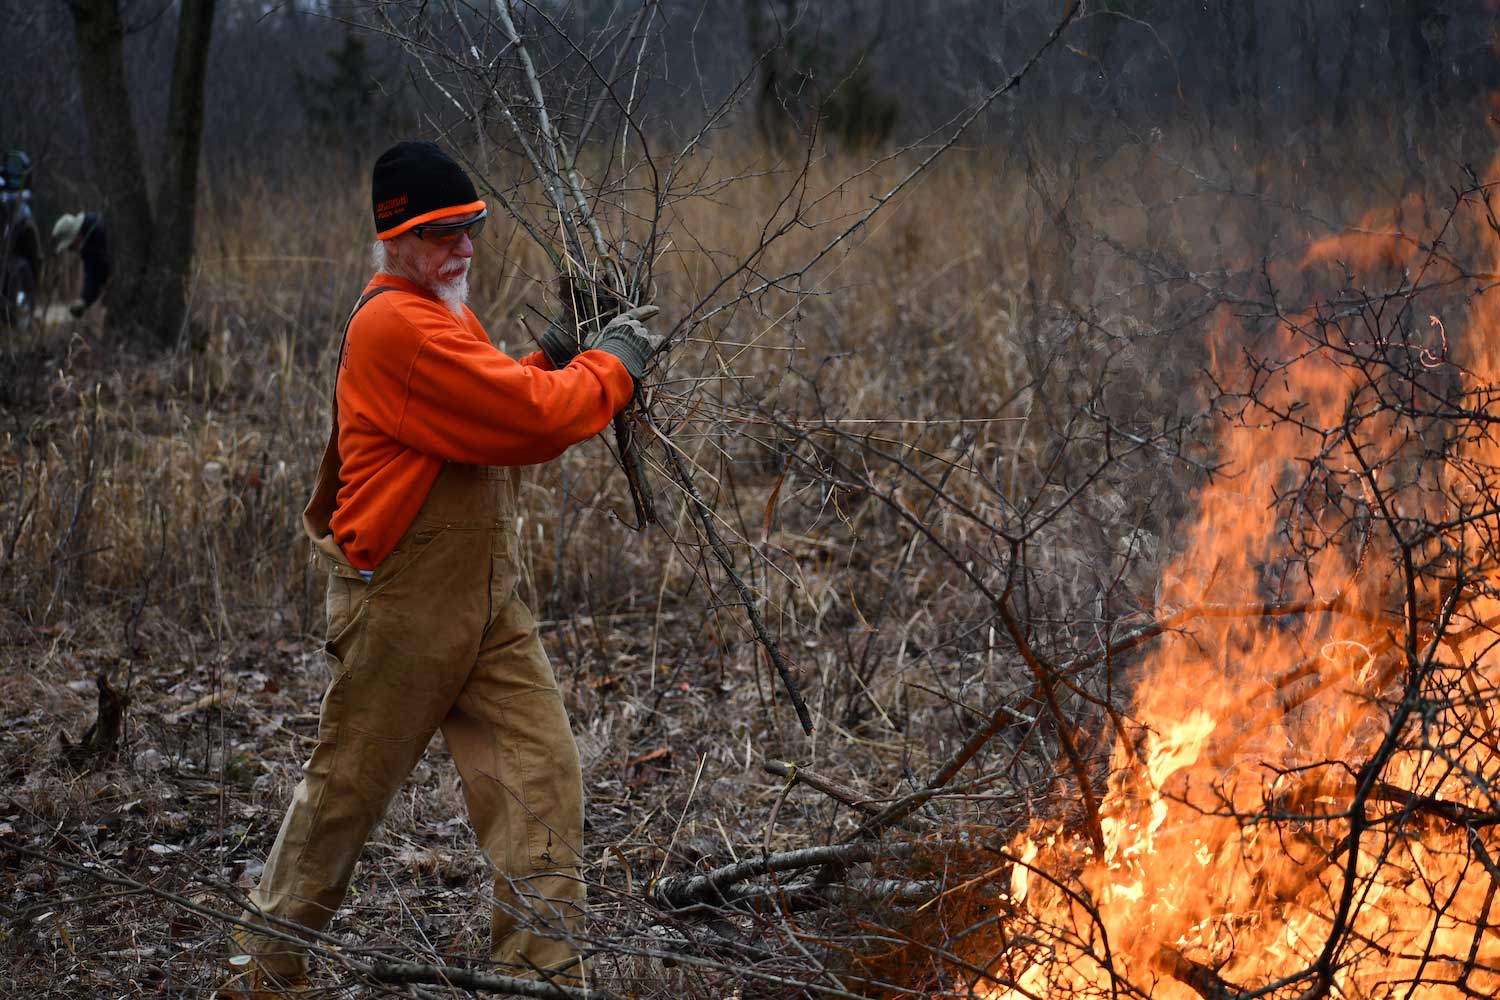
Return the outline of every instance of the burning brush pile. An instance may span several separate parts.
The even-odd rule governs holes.
[[[1147,997],[1168,1000],[1243,997],[1488,997],[1500,994],[1500,597],[1500,240],[1493,184],[1476,183],[1458,196],[1436,236],[1411,238],[1391,218],[1367,220],[1355,234],[1316,242],[1300,262],[1269,270],[1265,312],[1250,322],[1242,308],[1216,332],[1220,470],[1199,498],[1149,623],[1164,627],[1133,679],[1129,709],[1107,716],[1114,744],[1106,786],[1075,816],[1035,825],[1006,850],[1008,882],[989,888],[1000,917],[957,947],[967,991],[996,998]]]

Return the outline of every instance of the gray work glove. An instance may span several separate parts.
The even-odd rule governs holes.
[[[597,286],[587,285],[578,279],[559,277],[560,312],[549,324],[539,341],[539,345],[556,369],[565,368],[580,351],[580,339],[586,341],[621,312],[622,304],[615,296]]]
[[[659,311],[657,307],[649,305],[633,309],[614,319],[601,331],[588,339],[586,349],[603,351],[618,357],[635,380],[640,381],[652,356],[661,348],[665,337],[650,333],[641,321],[655,316]]]
[[[539,341],[539,345],[556,370],[567,366],[579,352],[579,346],[574,331],[575,325],[567,316],[558,316],[551,321]]]

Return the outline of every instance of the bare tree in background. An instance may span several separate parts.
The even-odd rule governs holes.
[[[113,270],[107,297],[109,331],[118,338],[158,349],[176,344],[187,329],[189,282],[192,270],[205,87],[216,0],[182,0],[177,18],[177,39],[166,111],[166,145],[154,199],[149,189],[149,174],[135,124],[136,109],[126,76],[123,48],[128,29],[123,0],[69,0],[79,59],[79,74],[96,179],[106,199],[101,209],[110,229]],[[130,11],[144,18],[146,11]]]

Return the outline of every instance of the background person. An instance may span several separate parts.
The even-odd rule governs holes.
[[[83,286],[79,296],[68,308],[72,317],[79,317],[101,297],[109,279],[111,268],[107,239],[102,217],[98,212],[64,214],[55,223],[52,232],[55,253],[59,255],[72,251],[78,252],[83,262]]]

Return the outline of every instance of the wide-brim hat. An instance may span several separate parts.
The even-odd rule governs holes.
[[[51,235],[54,242],[54,252],[59,254],[65,252],[83,228],[85,217],[83,213],[75,213],[62,215],[54,224]]]
[[[454,159],[433,142],[408,140],[396,144],[382,154],[375,163],[372,176],[372,208],[377,238],[384,240],[391,239],[417,226],[481,211],[485,206],[468,175]]]

